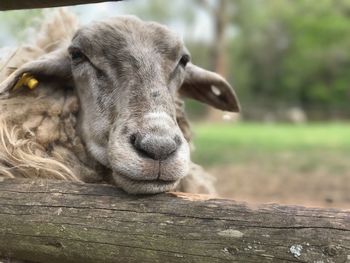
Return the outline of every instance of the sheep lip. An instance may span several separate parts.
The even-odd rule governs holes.
[[[180,180],[167,181],[161,180],[136,180],[124,175],[113,173],[113,177],[115,184],[121,188],[128,193],[133,194],[156,194],[172,190],[176,187]]]
[[[117,176],[119,176],[126,180],[130,181],[131,182],[136,182],[142,184],[152,184],[163,185],[174,184],[174,183],[179,180],[171,180],[153,179],[146,180],[144,179],[130,178],[130,177],[120,173],[118,173]]]

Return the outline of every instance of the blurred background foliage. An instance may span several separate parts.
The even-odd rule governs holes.
[[[253,107],[252,103],[264,106],[269,105],[275,107],[279,104],[289,107],[300,107],[310,119],[321,119],[344,118],[349,117],[349,101],[350,95],[349,84],[350,76],[349,72],[350,28],[350,2],[346,0],[333,1],[329,0],[312,1],[308,0],[292,1],[246,1],[242,0],[235,2],[239,11],[233,19],[239,30],[239,34],[230,40],[231,56],[232,67],[237,76],[236,83],[243,101],[250,102],[249,107]]]
[[[350,114],[350,0],[181,0],[175,1],[153,0],[135,0],[116,3],[108,3],[70,7],[80,18],[83,23],[113,15],[134,14],[145,20],[154,20],[167,25],[182,35],[195,63],[225,76],[237,91],[242,107],[242,112],[239,117],[219,112],[193,101],[187,101],[187,109],[191,119],[195,121],[194,127],[196,149],[192,158],[218,177],[217,187],[220,195],[256,202],[273,202],[295,203],[326,206],[350,207],[350,163],[348,159],[350,152],[350,126],[348,122]],[[14,46],[29,41],[43,18],[52,14],[52,9],[0,12],[0,46]]]
[[[91,11],[85,14],[86,7],[73,7],[85,21],[117,13],[128,13],[137,15],[146,20],[154,20],[170,25],[175,29],[181,28],[188,47],[192,54],[194,62],[224,75],[235,86],[243,106],[243,119],[260,120],[293,121],[288,115],[290,110],[297,109],[306,118],[310,120],[342,119],[350,116],[349,92],[350,68],[350,1],[344,0],[212,0],[173,1],[170,6],[161,0],[140,1],[129,1],[124,4],[105,4],[117,12],[98,11],[89,19]],[[1,31],[0,44],[8,44],[7,36],[22,41],[34,32],[23,29],[37,26],[46,10],[31,10],[25,12],[21,11],[5,12],[0,15]],[[193,103],[189,108],[193,110],[192,115],[196,117],[204,117],[209,110]],[[199,25],[204,21],[203,16],[210,20],[207,27]],[[194,35],[193,30],[202,31]],[[205,35],[198,38],[198,34]]]

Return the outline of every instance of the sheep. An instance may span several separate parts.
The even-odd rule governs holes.
[[[154,22],[145,22],[133,16],[121,16],[79,27],[76,17],[61,8],[52,19],[44,23],[34,43],[19,48],[1,63],[0,76],[0,177],[44,178],[95,183],[111,183],[131,194],[145,193],[150,194],[173,190],[197,193],[214,193],[213,178],[190,160],[191,131],[184,109],[183,97],[188,97],[226,111],[238,112],[240,107],[235,92],[225,79],[215,73],[203,69],[190,62],[190,54],[179,37],[167,27]],[[32,89],[28,89],[23,81],[26,77],[31,82]]]

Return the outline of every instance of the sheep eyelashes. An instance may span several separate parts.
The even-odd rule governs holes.
[[[211,178],[199,167],[190,161],[190,151],[191,135],[180,95],[201,101],[219,109],[230,111],[239,111],[238,100],[231,86],[220,76],[190,63],[190,54],[179,37],[167,28],[154,22],[145,22],[133,16],[121,16],[79,27],[72,26],[77,24],[73,16],[62,9],[52,21],[45,22],[34,47],[20,49],[10,62],[11,68],[18,68],[13,72],[8,72],[2,79],[0,86],[0,95],[9,94],[0,99],[0,119],[4,124],[0,130],[0,161],[0,175],[12,177],[40,177],[88,182],[107,182],[112,183],[130,193],[157,193],[176,189],[185,191],[210,193],[214,192]],[[24,89],[12,94],[12,89],[23,85],[34,88],[31,91]],[[12,151],[16,151],[15,145],[21,143],[21,151],[13,155]],[[218,95],[212,93],[214,85]],[[69,33],[62,28],[70,28]],[[31,158],[34,154],[39,158]]]

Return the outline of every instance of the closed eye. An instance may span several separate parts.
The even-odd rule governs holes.
[[[68,51],[70,55],[72,62],[77,63],[79,63],[87,60],[87,57],[85,55],[79,48],[71,46],[71,47],[68,48]]]
[[[184,68],[185,68],[187,64],[190,60],[190,56],[186,54],[184,55],[183,55],[179,61],[179,65]]]
[[[185,69],[186,66],[190,60],[191,56],[187,54],[183,54],[185,55],[182,55],[177,64],[175,68],[170,74],[169,78],[169,82],[177,76],[178,76],[179,70],[180,69]]]
[[[71,59],[73,63],[73,64],[78,65],[84,62],[87,62],[95,69],[97,77],[100,78],[105,77],[105,74],[103,70],[102,70],[93,63],[91,61],[78,47],[70,46],[68,49]]]

